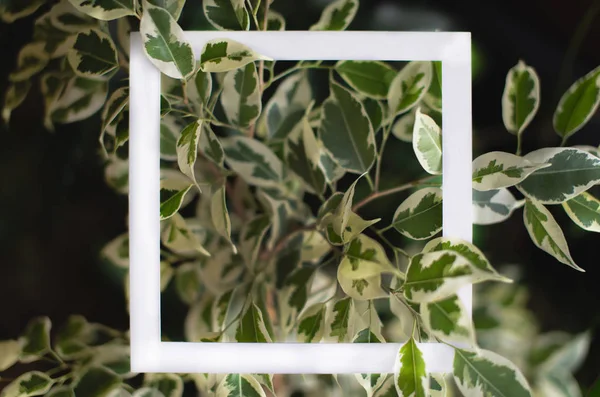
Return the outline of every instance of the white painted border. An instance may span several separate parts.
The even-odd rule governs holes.
[[[266,344],[161,342],[160,303],[159,162],[160,98],[160,73],[146,58],[139,33],[132,33],[130,63],[130,302],[131,371],[136,372],[220,373],[392,373],[400,344],[345,344],[323,343],[317,344],[283,343]],[[443,225],[444,235],[472,241],[471,176],[472,147],[471,138],[471,33],[437,32],[310,32],[299,31],[277,32],[189,32],[185,33],[198,57],[206,41],[217,38],[229,38],[245,44],[259,53],[277,60],[381,60],[389,61],[442,60],[443,82]],[[443,344],[425,343],[420,345],[430,372],[452,372],[452,350]],[[471,287],[461,290],[461,300],[471,309]]]

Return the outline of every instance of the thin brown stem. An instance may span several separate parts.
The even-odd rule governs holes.
[[[353,207],[353,211],[357,212],[356,211],[372,201],[376,200],[376,199],[407,190],[416,186],[418,186],[431,179],[435,176],[429,176],[424,178],[390,189],[373,193],[358,203]]]

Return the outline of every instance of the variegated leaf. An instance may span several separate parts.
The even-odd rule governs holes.
[[[175,272],[175,289],[181,301],[189,305],[196,301],[201,291],[202,283],[199,271],[199,264],[194,262],[189,262],[178,266]]]
[[[157,374],[154,373],[150,374],[146,374],[144,381],[145,386],[149,387],[158,391],[162,393],[166,397],[182,397],[183,393],[184,386],[182,378],[179,375],[167,373],[163,374]]]
[[[80,377],[74,389],[74,395],[85,395],[105,397],[112,391],[119,388],[121,386],[122,382],[121,378],[112,370],[99,366],[90,366]]]
[[[16,363],[17,363],[22,351],[23,340],[4,340],[0,342],[0,372],[4,371],[11,367]]]
[[[414,61],[407,64],[395,77],[391,84],[387,97],[391,115],[395,115],[403,113],[409,110],[418,104],[423,98],[427,92],[431,84],[433,71],[431,62],[427,61]]]
[[[102,123],[99,141],[106,154],[106,149],[104,145],[104,135],[107,133],[111,135],[116,132],[116,126],[120,117],[128,106],[129,98],[129,91],[127,87],[121,87],[114,91],[107,100],[102,112]],[[59,87],[53,86],[48,88],[49,92],[49,96]],[[57,84],[51,80],[46,83],[49,84]],[[48,79],[52,79],[51,74]]]
[[[331,85],[331,95],[323,105],[319,135],[325,147],[332,155],[336,162],[349,172],[363,174],[371,168],[374,162],[376,154],[374,131],[368,116],[361,102],[353,93],[332,80]]]
[[[382,385],[378,389],[374,391],[372,397],[397,397],[398,395],[395,388],[395,380],[393,376],[387,376]]]
[[[438,112],[442,111],[442,61],[432,61],[433,70],[433,74],[432,79],[429,90],[423,99],[423,103],[425,104],[433,110]]]
[[[254,302],[247,307],[242,315],[238,326],[236,330],[235,338],[237,342],[244,343],[268,343],[272,342],[271,337],[268,332],[265,324],[264,315],[259,307]]]
[[[396,362],[396,368],[394,374],[396,390],[399,397],[428,397],[429,389],[429,378],[426,369],[426,364],[422,353],[419,349],[413,337],[400,348]]]
[[[65,33],[70,33],[75,35],[79,33],[93,29],[100,28],[101,25],[97,19],[83,13],[68,0],[60,0],[56,5],[52,7],[49,13],[44,15],[49,15],[49,20],[54,28]],[[37,40],[46,41],[46,45],[50,44],[41,37],[37,37]],[[54,41],[55,37],[51,37],[49,41]],[[52,56],[53,58],[58,56],[55,52]]]
[[[33,39],[36,42],[40,42],[45,43],[44,50],[52,59],[57,58],[64,57],[74,44],[76,36],[70,29],[66,30],[62,27],[57,27],[61,20],[73,21],[74,18],[79,23],[83,15],[75,10],[76,15],[70,12],[74,8],[65,0],[53,6],[50,11],[40,17],[35,21]],[[89,26],[81,27],[77,23],[75,33],[89,28]],[[69,14],[68,18],[64,18],[65,12]],[[70,9],[64,10],[68,7]],[[91,18],[92,21],[96,21]]]
[[[147,387],[143,387],[143,388],[136,390],[132,395],[132,397],[166,397],[163,393],[158,390],[151,388]]]
[[[564,202],[587,190],[592,186],[600,182],[600,158],[580,149],[570,148],[543,148],[530,153],[524,156],[525,159],[537,164],[548,163],[552,165],[538,170],[517,186],[525,195],[544,204],[556,204]]]
[[[234,255],[230,245],[221,246],[221,249],[211,253],[211,257],[205,260],[203,266],[200,270],[203,283],[207,290],[213,294],[219,296],[228,291],[233,289],[241,283],[240,276],[244,273],[245,269],[242,258],[238,255]]]
[[[429,376],[430,386],[429,397],[447,397],[447,389],[445,377],[445,374],[439,373],[430,373]]]
[[[279,187],[283,178],[283,164],[267,146],[254,139],[240,136],[236,136],[222,140],[223,148],[225,152],[227,164],[248,183],[256,186],[269,188],[270,187],[275,188]]]
[[[168,116],[162,118],[160,125],[160,156],[161,160],[173,161],[178,160],[178,141],[182,139],[181,127],[178,124],[175,118]],[[185,132],[189,134],[189,130]],[[185,168],[182,169],[182,173],[183,171]]]
[[[381,286],[381,274],[377,274],[377,275],[353,279],[338,276],[338,282],[343,291],[349,296],[360,301],[384,298],[388,296],[388,294]]]
[[[526,228],[533,242],[539,248],[553,256],[559,261],[570,266],[579,271],[586,271],[575,264],[570,254],[567,242],[560,227],[548,209],[544,207],[541,203],[535,200],[527,199],[523,215]]]
[[[231,239],[231,223],[226,204],[226,187],[223,185],[213,193],[211,201],[211,218],[216,231],[232,245],[233,252],[237,254],[237,250]]]
[[[79,33],[73,47],[68,54],[68,60],[72,68],[76,74],[84,78],[101,79],[109,78],[119,69],[119,64],[116,46],[109,35],[97,29],[93,29],[88,31]]]
[[[583,77],[576,81],[562,97],[554,114],[553,123],[556,132],[565,139],[584,127],[596,111],[600,103],[600,67],[593,70]]]
[[[254,269],[255,265],[261,246],[263,240],[271,224],[268,216],[264,215],[259,215],[244,223],[241,230],[239,240],[240,253],[244,259],[245,263],[250,269]]]
[[[576,224],[580,227],[588,231],[596,232],[600,232],[600,200],[599,200],[587,192],[585,192],[563,203],[562,205],[568,215],[573,221]]]
[[[476,352],[460,349],[455,349],[453,368],[453,372],[454,378],[459,389],[464,395],[471,396],[528,397],[532,396],[528,382],[518,368],[511,362],[497,354],[487,350],[480,349]]]
[[[127,194],[129,186],[129,165],[128,161],[124,161],[119,159],[111,159],[111,160],[106,167],[105,170],[104,178],[108,186],[115,190],[119,194]]]
[[[166,221],[167,223],[161,234],[161,240],[166,247],[182,255],[188,255],[192,256],[199,253],[205,256],[210,256],[210,254],[203,246],[197,235],[193,233],[186,221],[181,215],[176,213]]]
[[[379,389],[385,381],[387,374],[354,374],[358,381],[365,390],[369,396],[373,396],[373,391]],[[365,328],[358,332],[352,343],[381,343],[385,342],[383,337],[369,328]]]
[[[350,24],[356,15],[359,5],[359,0],[335,0],[324,9],[318,22],[311,27],[310,30],[331,30],[336,31],[345,30]]]
[[[49,56],[46,52],[44,42],[35,42],[26,44],[20,51],[17,58],[17,66],[15,71],[10,74],[9,78],[12,83],[29,79],[45,68],[49,61]]]
[[[134,0],[70,0],[71,4],[77,8],[80,11],[97,19],[104,20],[112,20],[131,15],[136,15],[134,4]]]
[[[151,5],[147,0],[144,0],[144,12],[140,24],[140,32],[144,40],[144,50],[152,63],[164,74],[175,79],[187,79],[193,74],[195,67],[195,57],[191,45],[186,39],[183,31],[176,21],[168,11],[162,8]]]
[[[362,103],[368,115],[375,134],[377,134],[381,127],[383,123],[384,111],[383,102],[381,101],[366,97],[368,98],[363,99]]]
[[[421,112],[418,108],[415,115],[415,120],[413,128],[413,149],[418,160],[424,170],[430,174],[437,175],[442,174],[442,134],[440,128],[431,117]]]
[[[454,295],[443,300],[427,303],[421,303],[420,310],[421,317],[425,326],[430,333],[441,340],[451,343],[464,343],[471,345],[475,345],[474,330],[470,315],[458,297]]]
[[[21,18],[23,18],[32,14],[41,6],[45,3],[45,0],[4,0],[0,5],[0,19],[4,22],[11,23]]]
[[[27,372],[19,376],[7,385],[5,386],[0,395],[2,397],[25,397],[45,395],[50,389],[55,382],[45,373],[37,371],[30,371],[32,372]]]
[[[319,140],[319,154],[319,165],[328,183],[331,184],[335,183],[345,175],[345,171],[333,158],[323,146]]]
[[[398,139],[404,142],[409,143],[413,143],[413,133],[416,117],[417,108],[413,108],[408,112],[400,116],[397,121],[393,124],[392,129],[392,134]]]
[[[201,70],[197,70],[196,75],[194,79],[196,91],[198,95],[198,102],[204,107],[208,106],[212,91],[213,87],[213,79],[210,72],[204,72]]]
[[[169,218],[179,211],[180,207],[181,208],[187,194],[193,186],[191,183],[184,188],[180,190],[171,190],[165,187],[166,188],[161,187],[160,196],[161,194],[160,215],[160,219],[164,220]]]
[[[247,128],[255,123],[260,115],[262,109],[261,94],[259,88],[259,79],[255,64],[252,61],[243,67],[235,70],[229,71],[226,75],[223,81],[223,90],[220,98],[224,112],[231,124],[243,128]]]
[[[203,121],[199,120],[193,122],[184,128],[177,142],[176,146],[177,160],[179,168],[186,176],[190,178],[193,183],[200,189],[195,174],[195,165],[198,153],[198,145],[200,137],[202,133],[202,127]]]
[[[579,385],[576,379],[570,373],[562,372],[554,374],[554,373],[542,375],[537,378],[533,388],[533,395],[536,397],[581,397],[583,396]],[[590,397],[595,397],[596,395],[590,392],[587,396]]]
[[[184,6],[187,0],[147,0],[153,5],[162,8],[168,11],[171,16],[176,20],[178,20],[180,16]],[[133,0],[136,1],[138,0]]]
[[[46,397],[75,397],[74,391],[72,387],[68,386],[61,386],[57,387],[53,387],[46,395]],[[112,392],[106,397],[129,397],[132,395],[125,391],[126,394],[118,394],[114,393],[118,390]],[[124,391],[122,388],[120,391]]]
[[[480,191],[485,191],[513,186],[525,180],[529,175],[538,170],[550,166],[550,164],[536,164],[524,158],[509,153],[501,152],[490,152],[480,156],[473,161],[473,188]]]
[[[31,87],[31,82],[28,80],[18,82],[9,84],[8,88],[6,89],[3,107],[2,110],[2,118],[5,124],[9,123],[12,111],[22,104],[26,97]]]
[[[259,55],[245,45],[230,39],[215,39],[207,42],[203,48],[200,59],[200,69],[205,72],[214,72],[216,73],[225,72],[240,68],[251,62],[258,60],[271,60],[271,58]],[[230,0],[221,0],[225,2]]]
[[[231,374],[227,374],[223,379],[217,388],[216,397],[266,397],[266,395],[258,381],[252,375]]]
[[[51,350],[50,338],[51,320],[47,317],[37,317],[30,320],[22,336],[24,344],[23,344],[21,352],[20,361],[27,363],[38,360]]]
[[[410,196],[399,206],[394,215],[392,225],[397,231],[407,237],[417,240],[427,239],[442,231],[442,191],[438,188],[423,188],[414,193]]]
[[[389,260],[382,246],[376,240],[362,234],[350,242],[344,254],[344,256],[338,268],[338,279],[340,278],[353,280],[366,278],[382,274],[383,273],[400,274],[399,270],[395,268]]]
[[[204,13],[208,21],[218,30],[248,30],[250,25],[250,17],[248,12],[246,9],[244,0],[203,0],[203,5]]]
[[[286,23],[285,19],[282,14],[279,13],[270,9],[267,16],[267,29],[265,30],[272,31],[285,31],[286,27]]]
[[[294,270],[287,276],[283,282],[283,287],[278,296],[281,308],[280,315],[282,327],[288,332],[293,326],[299,313],[302,311],[306,304],[314,275],[316,270],[312,267],[301,267]]]
[[[101,109],[105,102],[108,90],[108,85],[106,81],[92,80],[79,77],[73,77],[67,84],[65,88],[60,95],[49,107],[49,112],[53,121],[64,124],[71,123],[85,119],[91,116]]]
[[[506,128],[512,134],[519,135],[525,130],[532,120],[537,112],[540,102],[540,83],[537,74],[533,68],[527,65],[523,61],[519,61],[517,65],[510,69],[507,75],[502,101],[502,111],[503,121]]]
[[[335,302],[331,307],[331,312],[328,312],[327,320],[327,324],[325,336],[326,340],[333,341],[341,343],[350,341],[354,334],[354,324],[356,316],[353,300],[349,297],[345,297]]]
[[[523,200],[518,201],[508,189],[503,188],[501,189],[484,191],[480,191],[473,189],[473,223],[477,225],[487,225],[499,223],[509,218],[515,209],[519,208],[525,204]]]
[[[386,99],[391,84],[397,74],[396,70],[383,62],[373,61],[341,61],[336,64],[335,69],[346,82],[355,90],[371,98],[378,99]]]
[[[215,134],[210,127],[209,123],[203,123],[203,130],[200,135],[199,144],[199,149],[202,154],[208,159],[220,167],[224,167],[224,162],[225,156],[224,151],[218,138]]]
[[[297,338],[299,342],[308,343],[316,343],[320,341],[323,336],[325,329],[326,306],[322,303],[318,303],[308,308],[302,313],[298,319],[298,336]]]
[[[564,335],[564,338],[552,338],[557,333],[553,332],[545,335],[551,338],[540,338],[534,347],[532,353],[539,352],[543,360],[540,362],[536,362],[536,372],[540,374],[574,373],[581,367],[588,354],[591,341],[591,336],[590,332],[584,332],[578,335],[563,334],[559,333],[557,335]],[[543,342],[551,342],[549,341],[559,342],[552,344]]]
[[[50,131],[54,131],[54,125],[52,119],[52,108],[62,93],[67,83],[62,73],[53,71],[45,73],[40,77],[40,89],[44,98],[44,127]],[[30,81],[26,81],[28,86]],[[115,122],[115,132],[117,122]],[[103,139],[103,134],[101,134],[101,138]],[[13,87],[9,87],[10,90]],[[104,145],[103,148],[105,150]]]

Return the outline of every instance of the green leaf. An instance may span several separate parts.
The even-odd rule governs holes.
[[[195,174],[195,164],[197,159],[199,139],[202,133],[202,129],[203,121],[199,120],[194,122],[193,122],[184,128],[177,142],[176,147],[177,159],[179,168],[200,190]]]
[[[180,254],[188,256],[196,256],[197,254],[201,254],[205,256],[210,256],[210,254],[203,246],[198,236],[192,231],[184,218],[180,215],[176,213],[167,220],[164,228],[161,234],[161,240],[166,247]]]
[[[244,5],[244,0],[203,0],[203,5],[204,13],[208,21],[218,30],[249,30],[250,24],[250,19],[249,14]]]
[[[258,381],[253,377],[249,375],[233,374],[228,374],[223,379],[217,388],[216,397],[266,397],[266,395]]]
[[[371,98],[378,99],[386,99],[391,84],[397,74],[396,70],[383,62],[373,61],[341,61],[336,64],[335,69],[345,81],[355,90]]]
[[[429,89],[423,100],[424,103],[433,110],[440,112],[442,111],[442,61],[432,61],[433,67],[433,72],[432,81]]]
[[[540,104],[540,83],[537,74],[533,68],[527,65],[523,61],[519,61],[517,65],[510,69],[507,75],[502,101],[502,114],[505,127],[512,134],[519,135],[526,129],[536,114]]]
[[[328,339],[334,338],[333,340],[340,343],[347,342],[352,338],[354,331],[354,321],[355,313],[354,304],[351,297],[346,297],[337,301],[333,306],[331,316],[327,320],[329,327],[328,331],[326,335]]]
[[[268,216],[264,215],[259,215],[244,223],[241,230],[239,240],[240,252],[246,264],[250,269],[254,269],[263,240],[271,224]]]
[[[473,161],[473,188],[480,191],[485,191],[513,186],[525,180],[529,175],[538,170],[550,166],[550,164],[536,164],[524,158],[509,153],[501,152],[490,152],[480,156]]]
[[[582,150],[571,148],[543,148],[527,154],[524,158],[534,163],[550,163],[550,166],[536,171],[518,186],[525,195],[544,204],[556,204],[564,202],[587,190],[592,186],[600,182],[600,158]]]
[[[583,77],[576,81],[562,97],[554,114],[553,123],[555,131],[564,139],[572,135],[580,129],[584,127],[596,111],[600,103],[600,68],[596,68]]]
[[[261,187],[272,188],[279,188],[283,178],[283,164],[268,147],[256,140],[247,137],[237,136],[222,140],[222,144],[226,155],[226,162],[233,170],[249,184]]]
[[[436,302],[422,303],[420,307],[420,313],[424,324],[428,331],[434,336],[444,341],[451,343],[466,343],[469,345],[475,345],[474,331],[470,313],[469,314],[457,295],[454,295],[450,297]]]
[[[572,220],[576,224],[583,229],[594,232],[600,232],[600,201],[589,193],[585,192],[563,203],[562,205],[565,211]]]
[[[213,80],[210,72],[203,72],[202,70],[198,70],[194,79],[195,83],[195,87],[197,92],[199,96],[199,102],[204,106],[208,106],[213,86]]]
[[[371,98],[365,98],[363,101],[363,105],[368,115],[375,134],[377,134],[383,123],[384,113],[383,115],[384,110],[382,102]]]
[[[224,167],[224,163],[225,155],[223,149],[219,140],[215,134],[210,127],[209,123],[203,123],[203,130],[200,135],[199,144],[199,150],[206,158],[210,160],[215,164],[222,168]]]
[[[216,231],[232,245],[233,252],[237,254],[237,250],[231,239],[231,223],[226,204],[226,188],[223,184],[219,189],[214,192],[211,201],[211,218]]]
[[[202,283],[200,279],[199,266],[197,263],[189,262],[178,266],[175,270],[174,278],[176,291],[181,301],[189,305],[196,301],[202,289]]]
[[[427,239],[442,231],[442,191],[438,188],[423,188],[414,193],[405,200],[397,209],[393,217],[392,226],[400,233],[407,237],[417,240]]]
[[[271,338],[267,330],[263,316],[263,314],[259,307],[254,303],[251,303],[245,310],[236,329],[235,340],[241,343],[268,343],[272,342]]]
[[[24,344],[23,346],[20,360],[24,362],[33,362],[51,351],[50,338],[51,320],[47,317],[38,317],[30,320],[22,336],[24,340]]]
[[[134,5],[134,0],[70,0],[71,4],[77,8],[80,11],[97,19],[104,20],[112,20],[131,15],[136,15]]]
[[[181,397],[183,394],[184,385],[181,377],[175,374],[147,374],[144,382],[147,386],[159,391],[166,397]]]
[[[336,31],[345,30],[350,24],[356,15],[359,5],[359,0],[336,0],[330,4],[324,9],[318,22],[311,26],[310,30],[323,30]]]
[[[12,111],[22,104],[26,97],[29,91],[32,83],[28,80],[23,81],[9,84],[8,88],[6,89],[3,107],[2,110],[2,118],[5,124],[9,125],[10,118]]]
[[[205,72],[225,72],[240,68],[256,60],[271,60],[273,59],[258,54],[245,45],[233,40],[227,39],[215,39],[207,42],[203,48],[200,59],[200,69]]]
[[[325,147],[339,164],[348,171],[357,174],[363,174],[371,168],[374,162],[376,155],[374,132],[368,116],[361,102],[351,91],[332,81],[331,86],[331,96],[324,102],[319,131],[319,135]]]
[[[433,71],[431,62],[414,61],[407,64],[396,76],[391,84],[387,97],[391,115],[397,115],[406,112],[418,104],[423,98],[427,92],[431,83]]]
[[[510,191],[505,188],[485,191],[480,191],[473,189],[473,223],[477,225],[488,225],[502,222],[510,217],[515,209],[519,208],[524,205],[524,201],[517,201]]]
[[[418,108],[415,115],[415,120],[413,128],[413,148],[416,156],[423,169],[430,174],[435,175],[442,175],[442,137],[440,128],[431,117],[422,113]]]
[[[107,34],[97,29],[93,29],[88,31],[79,33],[73,47],[68,54],[68,60],[72,68],[77,75],[86,78],[109,78],[116,73],[119,68],[119,64],[117,50],[111,37]]]
[[[68,81],[65,88],[61,91],[60,95],[49,107],[48,111],[51,116],[52,121],[64,124],[72,123],[86,119],[100,110],[105,103],[108,91],[108,85],[106,81],[86,79],[75,76]]]
[[[25,397],[45,395],[50,389],[54,382],[49,376],[44,373],[37,371],[33,371],[24,373],[14,380],[4,388],[0,394],[0,397]]]
[[[7,340],[3,341],[0,341],[0,372],[4,371],[13,366],[18,360],[21,355],[22,350],[23,342],[22,340]]]
[[[177,124],[175,119],[170,117],[164,117],[161,122],[160,127],[160,159],[169,161],[178,160],[178,142],[183,139],[182,134],[180,131],[180,126]],[[184,167],[182,171],[186,176],[189,171]],[[184,129],[188,134],[193,134],[193,131],[187,131]],[[189,135],[185,139],[192,139]],[[184,152],[180,153],[184,156]],[[187,159],[182,160],[187,162]],[[183,170],[187,170],[184,173]]]
[[[480,349],[478,353],[461,349],[455,349],[453,372],[454,378],[459,389],[465,395],[475,395],[501,397],[532,397],[531,391],[526,379],[516,366],[506,359],[497,354],[487,350]]]
[[[302,313],[298,319],[298,336],[297,338],[299,342],[308,343],[316,343],[320,341],[323,336],[325,329],[326,306],[322,303],[318,303],[308,308]]]
[[[534,244],[539,248],[553,256],[559,261],[570,266],[579,271],[586,271],[576,265],[572,258],[564,235],[560,227],[548,209],[544,207],[541,203],[535,200],[527,199],[523,215],[526,228]]]
[[[119,376],[114,373],[114,372],[104,368],[98,367],[92,367],[85,372],[74,389],[75,395],[88,396],[96,396],[101,397],[108,396],[110,392],[119,387],[122,382]]]
[[[259,79],[255,64],[252,61],[243,67],[235,70],[229,71],[225,76],[223,83],[223,90],[220,98],[224,112],[231,124],[243,128],[247,128],[254,124],[260,115],[262,109],[261,94],[259,88]]]
[[[20,51],[17,60],[17,67],[15,71],[10,74],[9,78],[12,83],[29,79],[45,68],[49,61],[49,56],[45,51],[43,42],[33,42],[25,45]]]
[[[4,22],[11,23],[19,19],[23,18],[32,14],[41,6],[45,3],[45,0],[4,0],[0,5],[0,19]]]
[[[394,375],[396,388],[399,397],[427,397],[429,392],[429,379],[427,374],[425,361],[421,352],[418,347],[414,338],[412,338],[402,346],[399,351]]]
[[[176,21],[167,10],[152,5],[146,0],[144,0],[144,12],[140,24],[140,32],[144,40],[144,49],[151,62],[164,74],[175,79],[187,79],[193,74],[195,67],[195,57],[191,45],[186,39],[183,31]]]

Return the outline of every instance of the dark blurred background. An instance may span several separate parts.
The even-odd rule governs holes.
[[[0,126],[0,340],[17,336],[32,316],[49,315],[55,324],[61,324],[69,314],[79,313],[94,321],[122,329],[129,328],[121,281],[98,259],[98,252],[107,242],[126,229],[127,197],[115,195],[105,184],[98,144],[99,114],[84,122],[57,127],[54,133],[44,130],[42,100],[35,85],[26,102],[13,113],[10,126]],[[560,140],[551,127],[552,115],[560,96],[574,80],[600,64],[600,20],[597,16],[600,6],[599,0],[395,0],[362,0],[357,18],[351,26],[351,30],[455,30],[472,32],[474,77],[473,93],[474,125],[474,156],[493,150],[515,151],[516,139],[505,131],[502,123],[500,101],[507,71],[521,59],[536,69],[541,79],[542,102],[539,113],[525,134],[524,153],[543,146],[559,146]],[[578,273],[534,247],[523,225],[521,211],[517,211],[509,222],[493,226],[475,228],[475,241],[496,264],[517,263],[523,271],[523,281],[531,290],[530,306],[537,316],[544,330],[559,329],[577,333],[592,328],[595,335],[589,356],[576,376],[585,391],[600,374],[600,270],[598,264],[600,239],[597,234],[584,232],[574,225],[557,206],[551,209],[563,227],[575,261],[588,272]],[[9,25],[0,23],[0,92],[4,93],[20,47],[31,40],[33,21],[45,8],[32,16]],[[276,0],[272,7],[286,17],[288,30],[304,30],[317,20],[328,0]],[[210,29],[203,17],[200,0],[188,0],[180,23],[186,29]],[[585,129],[577,133],[569,143],[596,145],[600,144],[600,117],[596,116]],[[402,171],[402,165],[389,156],[384,168],[389,176]],[[381,205],[393,210],[398,203],[382,200]]]

